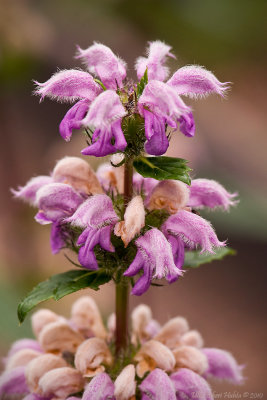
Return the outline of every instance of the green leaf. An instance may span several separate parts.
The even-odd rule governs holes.
[[[111,280],[111,276],[108,274],[100,270],[96,271],[89,271],[85,269],[79,270],[72,270],[62,273],[54,275],[47,280],[40,283],[25,297],[19,305],[17,312],[20,323],[22,323],[29,311],[33,309],[35,306],[44,301],[50,299],[58,300],[67,295],[82,289],[89,288],[95,290],[99,290],[99,286],[103,285]]]
[[[148,72],[146,68],[144,75],[143,76],[137,84],[137,98],[139,98],[143,92],[143,91],[145,87],[148,82]]]
[[[140,157],[135,160],[133,164],[135,168],[138,173],[145,177],[150,177],[159,180],[164,180],[168,179],[179,180],[189,185],[190,185],[191,181],[189,174],[190,169],[187,165],[187,160],[179,158],[166,157],[162,156],[160,157]]]
[[[235,250],[228,247],[223,247],[215,250],[215,254],[205,253],[200,254],[200,251],[190,251],[186,252],[185,257],[185,261],[183,265],[184,268],[196,268],[203,264],[209,263],[215,260],[220,260],[224,258],[225,256],[230,255],[235,255],[236,251]]]

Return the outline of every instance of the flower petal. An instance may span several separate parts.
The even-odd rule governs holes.
[[[45,97],[49,97],[61,101],[70,101],[72,102],[76,100],[85,99],[92,101],[97,95],[101,91],[100,87],[94,80],[92,76],[88,73],[84,71],[76,69],[69,70],[63,70],[56,73],[48,80],[46,82],[42,83],[35,81],[37,87],[34,94],[41,96],[41,102]]]
[[[84,50],[78,47],[78,53],[76,57],[78,59],[82,59],[84,63],[88,68],[90,72],[98,76],[107,88],[117,90],[117,85],[122,88],[123,84],[122,82],[126,76],[126,66],[125,62],[115,55],[110,48],[102,44],[98,43],[94,43],[93,45]]]
[[[158,183],[154,188],[151,193],[148,206],[149,210],[160,209],[166,209],[170,214],[174,214],[187,205],[189,196],[189,190],[187,185],[180,181],[170,180],[163,180]]]
[[[93,378],[86,388],[82,397],[82,400],[115,400],[114,391],[114,385],[111,379],[108,374],[104,373],[99,374]]]
[[[171,375],[170,378],[174,385],[176,392],[176,400],[184,400],[185,398],[192,399],[196,398],[203,400],[213,400],[213,395],[210,387],[206,381],[198,374],[187,368],[182,368],[176,372]]]
[[[26,381],[25,374],[25,367],[21,366],[20,366],[12,370],[8,371],[7,371],[2,374],[0,378],[0,397],[4,399],[6,397],[5,396],[18,394],[22,394],[26,395],[29,391]]]
[[[188,113],[184,113],[179,119],[180,124],[179,128],[182,133],[186,136],[189,137],[193,137],[195,133],[195,123],[194,118],[192,112],[186,112]]]
[[[217,182],[213,180],[205,179],[195,179],[191,181],[190,191],[190,195],[188,203],[189,207],[200,209],[204,207],[208,207],[212,209],[218,207],[228,210],[232,206],[236,205],[239,201],[233,198],[237,197],[237,193],[229,193],[222,185]]]
[[[64,140],[69,141],[72,135],[73,128],[74,129],[80,129],[82,126],[82,121],[87,113],[89,108],[90,101],[86,100],[88,99],[84,99],[79,101],[72,107],[71,107],[65,115],[61,122],[59,126],[59,130],[60,134]]]
[[[47,372],[43,375],[39,381],[40,392],[44,396],[50,396],[54,398],[59,398],[63,399],[67,398],[71,394],[79,392],[83,389],[84,385],[84,381],[81,375],[78,371],[73,368],[67,367],[61,367]]]
[[[186,95],[190,97],[196,97],[208,95],[211,93],[216,93],[223,97],[225,93],[229,88],[229,82],[222,83],[217,79],[213,73],[200,66],[194,65],[190,65],[181,68],[176,71],[167,83],[169,85],[176,89],[177,93],[180,95]]]
[[[155,155],[161,155],[163,154],[168,150],[169,142],[165,132],[165,122],[164,118],[157,117],[148,110],[144,109],[143,112],[145,120],[145,133],[148,140],[145,144],[145,150],[148,154]]]
[[[175,348],[180,345],[180,342],[183,335],[189,330],[189,326],[187,321],[185,318],[181,317],[176,317],[171,319],[164,325],[163,326],[158,333],[154,338],[155,340],[159,341],[171,349]]]
[[[142,393],[142,400],[152,400],[150,399],[157,400],[176,400],[176,396],[174,386],[172,382],[166,373],[162,370],[157,368],[148,375],[139,386]]]
[[[42,352],[40,345],[37,340],[31,339],[19,339],[13,343],[8,353],[7,358],[11,357],[13,355],[17,352],[23,349],[31,349],[40,352]]]
[[[132,398],[135,396],[136,390],[135,372],[135,368],[133,364],[128,364],[120,373],[116,379],[114,383],[114,387],[115,387],[114,393],[116,400],[128,400]]]
[[[53,179],[49,176],[38,176],[32,178],[27,182],[25,186],[20,186],[17,190],[11,189],[12,194],[17,198],[22,199],[31,204],[36,206],[36,194],[39,189],[45,185],[51,183]]]
[[[205,373],[205,377],[212,377],[224,380],[227,380],[232,383],[239,384],[243,383],[244,379],[242,372],[244,366],[238,365],[235,359],[232,354],[224,350],[219,349],[215,348],[205,348],[202,350],[208,361],[208,368]]]

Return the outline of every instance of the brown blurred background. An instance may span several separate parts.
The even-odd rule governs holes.
[[[73,58],[77,44],[84,48],[96,40],[109,46],[128,63],[128,76],[135,78],[134,63],[136,57],[143,54],[147,41],[161,39],[172,45],[178,60],[171,62],[172,71],[186,64],[200,64],[213,71],[220,80],[234,82],[227,101],[212,96],[205,100],[192,102],[198,130],[194,139],[189,139],[178,133],[173,140],[170,154],[190,159],[194,176],[217,179],[230,190],[239,192],[240,204],[228,214],[218,212],[206,214],[216,228],[220,239],[228,239],[229,244],[238,250],[237,256],[190,271],[174,285],[159,289],[154,287],[142,298],[131,298],[131,308],[142,301],[151,305],[154,315],[162,323],[170,317],[181,315],[187,317],[191,326],[202,331],[207,347],[218,347],[232,351],[240,363],[247,365],[245,372],[248,381],[240,388],[224,384],[213,384],[215,392],[262,393],[267,399],[265,346],[266,340],[265,300],[267,219],[266,150],[267,146],[266,79],[266,25],[267,1],[227,0],[222,1],[202,0],[137,0],[133,1],[115,0],[48,0],[41,2],[26,0],[0,0],[0,61],[1,175],[0,288],[0,352],[4,355],[10,342],[19,337],[31,335],[29,319],[19,328],[16,316],[17,303],[36,283],[50,275],[71,268],[63,254],[51,256],[49,245],[49,227],[41,227],[32,219],[36,211],[12,199],[10,188],[23,184],[33,175],[46,174],[53,169],[55,161],[65,155],[77,155],[84,144],[82,135],[75,133],[71,143],[65,143],[58,134],[58,125],[69,106],[55,103],[47,100],[39,106],[38,99],[31,95],[33,88],[32,79],[45,82],[56,69],[80,66]],[[108,285],[94,294],[105,316],[113,311],[114,287]],[[58,303],[50,301],[46,305],[67,316],[71,301],[77,296],[72,295]]]

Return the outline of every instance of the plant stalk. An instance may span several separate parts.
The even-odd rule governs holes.
[[[115,336],[116,352],[117,356],[123,356],[127,348],[128,342],[128,312],[129,294],[128,281],[121,276],[120,282],[116,284],[116,332]],[[124,165],[124,209],[126,209],[127,203],[131,200],[133,192],[133,164],[131,159],[127,159]]]

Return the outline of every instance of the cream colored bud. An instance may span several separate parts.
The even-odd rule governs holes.
[[[114,393],[116,400],[128,400],[135,396],[136,388],[135,373],[135,369],[134,365],[130,364],[123,369],[117,378],[114,383],[115,388]]]
[[[128,203],[124,216],[124,220],[116,224],[114,231],[115,235],[120,236],[126,248],[129,243],[136,235],[140,233],[141,229],[145,226],[145,211],[143,201],[141,196],[136,196]]]
[[[108,339],[110,342],[114,336],[116,329],[116,317],[115,313],[113,313],[108,317],[107,321],[108,335]]]
[[[145,343],[138,352],[134,358],[138,363],[136,367],[137,374],[141,379],[147,371],[151,371],[157,367],[166,371],[172,371],[175,365],[175,359],[173,354],[170,349],[163,344],[155,340],[150,340]]]
[[[151,194],[148,206],[149,210],[160,209],[166,209],[170,214],[174,214],[187,205],[189,197],[189,190],[186,184],[180,181],[168,180],[163,180],[156,185]]]
[[[26,368],[25,374],[27,382],[28,388],[29,386],[30,391],[35,392],[38,390],[38,385],[39,381],[44,374],[49,371],[57,368],[66,367],[67,365],[66,361],[62,358],[58,356],[51,354],[43,354],[30,361]]]
[[[32,329],[37,338],[41,331],[47,324],[58,321],[64,319],[49,309],[40,309],[32,315],[31,319]]]
[[[53,399],[65,399],[71,394],[79,392],[83,389],[85,384],[84,380],[79,372],[73,368],[68,367],[64,367],[51,370],[45,373],[39,381],[39,394],[48,397],[53,396]]]
[[[202,348],[204,344],[203,338],[199,332],[195,330],[190,330],[182,336],[181,340],[181,344],[183,345],[192,346],[198,348]]]
[[[103,193],[103,191],[95,173],[89,164],[84,160],[78,157],[65,157],[57,162],[52,174],[52,177],[55,182],[59,182],[68,184],[72,186],[75,190],[88,194],[99,194]]]
[[[149,323],[152,319],[152,313],[150,307],[144,304],[141,304],[134,308],[131,315],[132,325],[132,336],[131,340],[134,345],[137,345],[138,343],[142,343],[146,340],[150,338],[149,337],[146,331],[146,328]]]
[[[105,163],[100,165],[97,171],[97,175],[99,179],[103,184],[106,189],[111,188],[116,188],[119,193],[123,193],[124,185],[124,167],[123,165],[119,167],[114,167],[109,163]],[[111,162],[115,165],[119,164],[122,160],[119,154],[116,154],[111,157]]]
[[[35,350],[31,349],[23,349],[18,351],[10,357],[8,359],[6,365],[6,370],[8,371],[17,367],[22,366],[26,366],[30,361],[39,356],[43,353],[41,353]]]
[[[71,312],[71,320],[74,324],[77,329],[87,337],[93,335],[97,337],[103,338],[103,339],[107,337],[107,333],[104,325],[102,319],[101,315],[97,306],[94,300],[89,296],[83,296],[74,302]]]
[[[39,336],[39,341],[42,348],[47,352],[60,353],[64,351],[68,351],[74,353],[79,345],[81,344],[84,339],[82,335],[78,332],[74,331],[66,322],[55,322],[49,324],[44,327]]]
[[[173,351],[174,356],[176,361],[175,368],[187,368],[199,374],[203,374],[207,369],[208,368],[208,364],[207,357],[198,349],[194,347],[190,346],[181,346],[174,350]]]
[[[105,370],[105,367],[101,364],[111,365],[112,361],[112,356],[108,347],[106,343],[103,339],[99,338],[91,338],[84,341],[78,348],[75,357],[75,367],[82,373],[84,377],[92,377],[96,375],[96,374]]]
[[[164,344],[171,349],[175,348],[176,347],[180,344],[181,337],[189,330],[189,327],[187,321],[182,317],[176,317],[171,319],[161,328],[161,329],[158,334],[153,338],[158,341],[159,341]]]

